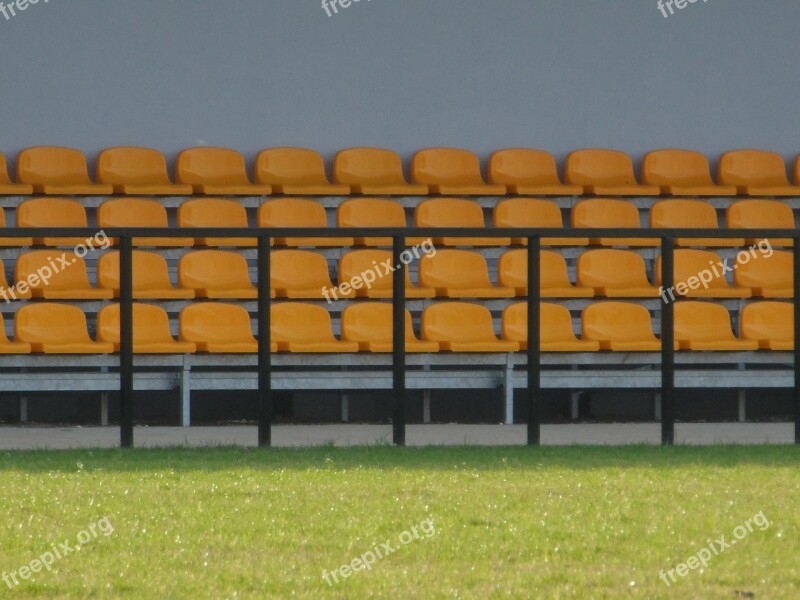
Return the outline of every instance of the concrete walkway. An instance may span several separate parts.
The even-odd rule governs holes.
[[[119,445],[119,429],[115,427],[49,427],[1,426],[0,431],[0,450],[62,449],[79,448],[113,448]],[[370,446],[391,444],[391,425],[361,425],[327,424],[323,425],[283,425],[273,427],[273,445],[277,447],[295,447],[329,445],[342,446]],[[526,438],[525,425],[449,425],[410,425],[407,429],[407,446],[454,446],[459,445],[492,446],[524,445]],[[214,426],[210,427],[136,427],[134,433],[135,446],[142,447],[256,446],[258,429],[253,426]],[[562,425],[546,425],[542,427],[542,445],[605,445],[660,444],[660,424],[566,424]],[[791,444],[794,440],[794,424],[728,423],[704,424],[677,424],[676,429],[676,443],[694,445],[739,444]]]

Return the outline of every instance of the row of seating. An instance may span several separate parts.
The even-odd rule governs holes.
[[[335,338],[329,313],[320,306],[298,303],[278,303],[271,307],[271,351],[307,353],[390,352],[392,348],[392,305],[385,303],[369,303],[350,306],[342,313],[341,338]],[[221,303],[198,303],[184,308],[179,317],[179,340],[172,338],[168,314],[158,306],[137,303],[133,304],[133,348],[136,353],[179,354],[196,352],[229,353],[256,353],[258,346],[247,311],[240,307]],[[741,315],[740,338],[733,334],[729,312],[720,304],[684,301],[675,305],[675,350],[704,351],[793,350],[793,309],[789,303],[764,302],[747,305]],[[481,305],[445,301],[424,309],[421,320],[421,340],[414,332],[410,313],[406,312],[406,352],[512,352],[527,349],[527,306],[523,302],[509,307],[503,313],[501,339],[495,334],[491,313]],[[84,313],[75,306],[53,303],[25,305],[14,316],[14,341],[7,339],[0,319],[0,354],[52,353],[57,354],[85,354],[108,353],[120,350],[120,305],[105,306],[97,315],[96,340],[90,338]],[[582,334],[579,340],[573,331],[571,314],[564,306],[541,304],[541,350],[556,352],[593,352],[598,350],[656,352],[662,345],[653,332],[650,313],[640,305],[621,302],[607,302],[589,305],[582,313]]]
[[[16,210],[17,227],[88,227],[87,211],[78,201],[64,198],[35,198],[21,203]],[[529,198],[513,198],[501,202],[494,208],[493,223],[495,227],[521,228],[563,228],[561,209],[552,201]],[[234,200],[204,198],[187,200],[177,210],[178,227],[216,227],[249,228],[246,208]],[[475,201],[452,198],[437,198],[421,202],[415,209],[414,225],[418,227],[454,227],[485,228],[483,209]],[[98,207],[96,217],[97,227],[169,227],[166,209],[156,201],[138,198],[108,200]],[[641,228],[638,208],[628,201],[613,199],[588,199],[576,203],[571,212],[572,228]],[[731,229],[795,229],[795,219],[791,207],[778,201],[756,199],[734,202],[726,212],[726,226]],[[326,209],[316,201],[305,199],[277,199],[262,203],[257,214],[257,226],[270,228],[291,227],[327,228]],[[404,208],[392,200],[372,198],[346,200],[337,210],[337,226],[342,227],[407,227]],[[716,208],[702,200],[676,199],[658,202],[649,211],[650,228],[718,228]],[[292,247],[303,246],[334,247],[391,245],[391,239],[383,237],[330,237],[295,238],[277,237],[272,244]],[[255,238],[204,238],[147,238],[133,240],[139,246],[255,246]],[[545,238],[542,243],[553,246],[578,246],[592,244],[611,246],[659,246],[658,238],[601,238]],[[497,246],[526,243],[525,238],[481,237],[434,237],[435,245]],[[738,247],[758,240],[738,238],[679,238],[675,242],[681,246]],[[43,245],[74,245],[82,241],[69,238],[8,238],[0,238],[0,246]],[[791,238],[771,239],[773,245],[792,246]],[[4,214],[0,210],[0,227],[6,226]],[[411,237],[408,244],[420,244],[423,240]]]
[[[347,252],[338,262],[338,287],[332,282],[325,257],[311,250],[276,250],[270,254],[271,297],[302,299],[390,298],[393,294],[391,277],[384,265],[392,266],[392,256],[389,250],[364,249]],[[196,250],[183,255],[178,262],[178,287],[172,286],[165,257],[153,252],[134,250],[133,255],[133,289],[135,299],[180,299],[203,298],[254,299],[258,291],[251,282],[247,261],[239,253],[216,250]],[[661,288],[661,258],[656,259],[654,285],[649,282],[644,259],[636,252],[616,249],[587,250],[578,257],[576,285],[571,282],[565,257],[552,251],[541,251],[540,291],[543,297],[572,298],[610,297],[619,298],[667,298]],[[405,275],[406,295],[409,299],[430,298],[502,298],[523,297],[528,295],[527,249],[512,250],[501,255],[497,265],[498,285],[491,280],[486,259],[476,251],[444,249],[419,260],[419,287],[413,283],[408,268]],[[85,260],[71,252],[58,255],[48,250],[37,250],[20,255],[16,262],[14,288],[7,283],[0,260],[0,296],[9,301],[28,298],[102,300],[120,296],[119,252],[105,253],[97,262],[97,288],[91,285]],[[775,251],[768,257],[758,255],[736,265],[731,286],[718,266],[723,260],[714,252],[692,249],[678,249],[674,256],[674,281],[685,284],[686,297],[725,298],[793,298],[793,256],[791,252]],[[700,281],[703,272],[710,274]]]
[[[466,196],[538,195],[683,196],[800,196],[800,155],[795,164],[793,186],[788,179],[784,160],[779,154],[758,150],[739,150],[726,153],[720,158],[716,183],[712,178],[707,156],[689,150],[659,150],[646,155],[642,164],[641,184],[636,180],[632,159],[620,150],[590,149],[571,152],[565,162],[565,182],[560,181],[554,157],[545,151],[529,149],[507,149],[493,153],[488,164],[488,182],[483,179],[479,158],[467,149],[433,148],[416,152],[411,164],[411,184],[405,178],[400,156],[391,150],[359,147],[338,152],[333,162],[333,184],[328,180],[322,155],[313,150],[298,148],[275,148],[262,151],[255,162],[255,183],[249,180],[244,156],[233,149],[201,147],[181,151],[176,162],[176,184],[170,179],[165,158],[157,149],[121,147],[102,150],[97,159],[95,183],[89,177],[86,158],[78,149],[55,147],[37,147],[21,151],[16,161],[16,182],[10,181],[4,157],[0,154],[0,194],[97,195],[121,194],[136,195],[268,195],[272,193],[291,195],[346,195],[350,194],[423,196],[428,194]]]

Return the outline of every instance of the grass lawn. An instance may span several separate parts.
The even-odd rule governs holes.
[[[80,535],[85,544],[29,578],[11,590],[0,580],[3,596],[15,598],[392,598],[797,598],[800,593],[800,450],[794,447],[480,448],[400,449],[374,448],[257,451],[240,449],[35,452],[0,452],[3,518],[0,527],[0,570],[10,574],[66,541],[74,548]],[[722,535],[730,543],[736,528],[758,513],[765,515],[769,526],[758,527],[668,588],[658,574],[686,561]],[[322,576],[388,542],[395,551],[345,578],[342,571],[330,587]],[[96,528],[105,516],[114,530]]]

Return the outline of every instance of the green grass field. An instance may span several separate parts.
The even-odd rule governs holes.
[[[406,449],[376,448],[255,451],[239,449],[34,452],[0,453],[3,517],[0,533],[0,570],[17,573],[17,587],[0,582],[4,596],[15,598],[390,598],[797,598],[800,591],[800,447],[644,448],[493,448]],[[658,572],[678,565],[724,534],[730,542],[735,528],[762,511],[769,526],[758,528],[667,588]],[[397,550],[361,570],[328,585],[322,576],[387,542]],[[23,580],[18,570],[66,540],[74,547],[80,534],[85,545]],[[112,527],[89,536],[88,528],[106,517]]]

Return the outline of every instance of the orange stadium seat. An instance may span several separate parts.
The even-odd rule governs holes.
[[[647,277],[644,259],[638,254],[632,251],[613,249],[598,249],[587,251],[579,256],[577,264],[577,286],[593,288],[597,295],[612,298],[638,298],[659,297],[659,291],[655,286],[651,285]]]
[[[284,351],[302,353],[345,353],[358,352],[359,346],[358,342],[338,340],[333,334],[330,315],[324,307],[302,303],[279,303],[271,305],[271,340],[276,343],[279,351]]]
[[[555,158],[547,152],[533,149],[507,149],[494,152],[490,158],[488,168],[488,179],[491,184],[506,185],[507,193],[519,195],[571,196],[581,195],[584,191],[582,185],[568,185],[561,182],[558,175]]]
[[[27,281],[34,298],[84,300],[101,300],[113,298],[113,292],[107,289],[95,288],[89,282],[85,260],[72,252],[48,250],[35,250],[18,256],[15,267],[15,280],[19,286],[22,281]]]
[[[107,184],[93,183],[89,177],[87,163],[83,154],[78,150],[70,148],[44,146],[25,149],[18,155],[16,168],[17,172],[17,183],[32,184],[34,193],[50,195],[107,195],[113,193],[113,187]]]
[[[407,225],[406,221],[405,210],[401,204],[390,199],[374,198],[354,198],[341,203],[337,210],[337,227],[366,227],[405,228]],[[356,245],[363,246],[391,246],[393,240],[389,237],[358,237],[354,240]],[[407,238],[406,241],[408,245],[421,244],[424,238]]]
[[[725,153],[720,159],[718,167],[718,181],[722,184],[736,187],[739,194],[751,196],[800,196],[800,185],[792,186],[787,176],[786,165],[782,156],[776,153],[762,150],[738,150]]]
[[[19,354],[30,354],[32,349],[30,343],[9,340],[5,332],[5,326],[2,314],[0,314],[0,355]]]
[[[307,196],[347,196],[350,192],[350,185],[331,184],[327,177],[323,158],[317,151],[303,148],[282,147],[263,150],[257,157],[255,177],[257,183],[271,186],[274,193],[290,195]]]
[[[245,207],[237,201],[217,198],[205,198],[185,201],[178,209],[177,219],[179,227],[214,228],[249,228],[248,219]],[[224,238],[210,237],[196,238],[196,243],[201,246],[230,246],[251,247],[257,245],[257,238],[237,237]]]
[[[540,306],[540,350],[544,352],[592,352],[600,350],[600,345],[598,341],[579,340],[575,335],[572,325],[572,318],[568,309],[559,305],[543,302]],[[521,350],[528,350],[528,328],[527,303],[517,303],[506,308],[503,313],[502,322],[502,339],[518,342]]]
[[[158,150],[139,147],[117,147],[104,150],[98,155],[96,169],[97,182],[113,186],[114,193],[131,195],[156,196],[184,196],[193,194],[193,186],[186,184],[175,184],[170,179],[165,158]]]
[[[732,330],[730,314],[724,306],[709,302],[686,301],[676,303],[674,307],[675,340],[681,350],[708,351],[734,351],[757,350],[759,346],[758,341],[737,339]]]
[[[423,287],[436,289],[437,296],[452,298],[510,298],[515,296],[515,290],[510,287],[497,287],[490,281],[488,267],[486,260],[480,253],[466,250],[445,249],[438,251],[421,262],[419,271],[420,275],[420,282]]]
[[[338,184],[350,185],[352,193],[367,195],[392,195],[423,196],[428,194],[428,185],[409,184],[404,177],[402,162],[399,155],[391,150],[372,148],[353,148],[338,152],[334,161],[334,181]]]
[[[573,228],[624,228],[637,229],[641,227],[639,212],[634,204],[626,200],[610,199],[590,199],[578,202],[572,209],[571,220]],[[607,246],[659,246],[661,241],[657,238],[603,238],[590,239],[591,244]]]
[[[6,277],[5,270],[2,260],[0,260],[0,297],[8,302],[23,299],[29,299],[33,296],[27,281],[21,290],[14,286],[10,286]]]
[[[221,353],[257,353],[259,344],[252,332],[250,315],[243,307],[222,303],[201,302],[192,304],[181,310],[179,327],[181,340],[194,343],[200,352]],[[277,352],[277,344],[273,342],[270,347],[272,352]]]
[[[141,198],[118,198],[105,201],[98,207],[96,215],[97,225],[102,228],[109,227],[129,228],[138,227],[169,228],[166,208],[157,201]],[[133,246],[179,247],[192,246],[194,242],[193,238],[143,237],[133,238]],[[112,242],[115,246],[119,241],[113,238]]]
[[[342,340],[357,343],[362,351],[385,353],[392,352],[393,332],[393,318],[392,305],[388,303],[371,302],[367,304],[363,302],[346,307],[342,314]],[[405,344],[406,352],[414,353],[439,352],[439,343],[432,341],[420,341],[413,330],[411,314],[407,309],[405,315]]]
[[[718,185],[712,180],[710,165],[707,157],[703,154],[695,151],[676,149],[665,149],[651,152],[646,155],[643,160],[641,177],[644,184],[658,186],[663,194],[675,196],[735,196],[737,192],[736,186],[724,185]]]
[[[259,292],[250,279],[248,265],[246,259],[238,253],[218,250],[199,250],[186,253],[179,259],[178,272],[178,281],[181,288],[194,289],[197,297],[215,299],[256,299]],[[271,297],[275,297],[274,291],[271,291]]]
[[[631,158],[623,152],[606,149],[586,149],[573,152],[568,155],[566,162],[566,183],[583,186],[586,194],[616,196],[656,196],[660,194],[660,187],[653,185],[640,185],[636,179]]]
[[[29,237],[0,237],[0,247],[16,247],[29,246],[33,244],[33,239]],[[0,228],[4,228],[7,227],[5,212],[1,206],[0,208]]]
[[[800,156],[799,154],[795,161],[794,166],[794,182],[795,186],[800,186]]]
[[[686,287],[685,297],[692,298],[749,298],[752,294],[751,289],[728,285],[725,275],[725,269],[718,263],[726,262],[716,252],[694,249],[676,249],[674,253],[674,276],[673,281],[676,288],[674,295],[676,298],[680,295],[681,283]],[[663,257],[659,256],[656,260],[655,270],[656,276],[656,285],[662,286],[661,266]],[[704,277],[707,285],[703,285]]]
[[[343,255],[339,261],[338,274],[338,281],[352,283],[356,277],[360,277],[363,281],[365,273],[374,272],[375,278],[373,282],[359,286],[355,293],[356,297],[377,298],[393,298],[393,278],[391,273],[386,273],[387,268],[392,266],[392,252],[385,250],[366,250],[354,250]],[[414,286],[411,280],[410,271],[406,267],[405,272],[405,292],[407,299],[434,298],[437,292],[433,289]]]
[[[709,203],[701,200],[685,199],[677,199],[660,201],[654,204],[649,211],[650,228],[693,229],[691,228],[718,229],[718,222],[716,209]],[[676,238],[675,243],[679,246],[741,247],[744,243],[744,238]]]
[[[429,186],[430,192],[434,194],[461,196],[500,196],[506,194],[506,186],[498,184],[488,184],[482,179],[480,161],[476,155],[468,150],[449,148],[431,148],[419,151],[414,155],[412,163],[412,178],[415,183]]]
[[[8,174],[7,166],[5,156],[0,152],[0,195],[28,195],[33,193],[33,186],[30,184],[12,182]]]
[[[594,289],[587,287],[576,287],[570,282],[566,261],[563,256],[555,252],[545,250],[540,252],[540,293],[541,297],[558,298],[586,298],[593,297]],[[505,252],[498,260],[498,277],[500,286],[515,289],[516,296],[528,296],[527,257],[527,250],[516,249]]]
[[[460,302],[440,302],[427,307],[422,314],[422,339],[439,343],[441,350],[453,352],[517,352],[521,346],[515,341],[498,339],[494,331],[492,315],[486,307],[476,304]]]
[[[437,228],[443,227],[464,228],[485,228],[483,209],[478,203],[471,200],[452,198],[434,198],[419,203],[415,210],[415,226]],[[434,245],[455,246],[508,246],[511,242],[510,238],[472,237],[433,237]]]
[[[257,216],[258,227],[267,228],[296,227],[327,229],[327,216],[325,207],[321,204],[312,200],[296,198],[269,200],[260,206]],[[309,238],[287,237],[276,237],[273,242],[279,246],[299,247],[304,246],[329,247],[345,247],[352,246],[354,242],[352,237],[319,237]]]
[[[637,304],[626,302],[608,301],[593,304],[585,308],[582,313],[582,340],[599,341],[600,349],[625,352],[652,352],[661,350],[661,342],[655,335],[652,328],[651,316],[647,308]],[[679,349],[676,343],[674,349]]]
[[[277,297],[281,298],[302,299],[323,299],[324,293],[334,288],[329,275],[327,260],[324,256],[313,251],[297,250],[278,250],[272,252],[270,258],[271,287],[275,290]],[[343,291],[337,289],[335,298],[354,298],[356,293],[352,290]]]
[[[164,309],[158,306],[148,304],[134,303],[132,307],[133,315],[133,352],[144,354],[175,354],[194,353],[197,347],[194,343],[186,341],[177,341],[172,337],[168,315]],[[110,304],[102,308],[97,314],[97,342],[106,342],[112,344],[115,352],[120,350],[120,304]]]
[[[776,251],[767,259],[761,259],[751,260],[746,263],[739,264],[737,270],[734,271],[734,285],[739,287],[752,289],[753,296],[768,298],[790,298],[794,297],[793,266],[794,262],[792,253],[785,251]]]
[[[563,222],[561,210],[556,203],[548,200],[531,198],[514,198],[501,201],[495,207],[493,213],[493,223],[496,228],[563,228]],[[584,246],[589,244],[589,238],[542,238],[541,244],[547,246]],[[527,245],[527,238],[522,237],[518,238],[512,238],[511,243],[517,245]]]
[[[755,199],[753,200],[742,200],[729,205],[726,215],[726,223],[728,228],[733,229],[788,229],[793,230],[796,226],[792,207],[783,202],[774,200]],[[778,239],[770,239],[770,243],[775,246],[793,246],[792,238],[780,238]],[[755,244],[762,240],[757,238],[747,238],[746,244]]]
[[[133,267],[133,296],[137,299],[191,299],[195,297],[195,293],[193,289],[174,287],[170,280],[167,263],[164,257],[153,252],[133,251],[132,257]],[[111,252],[105,254],[98,260],[97,267],[98,284],[100,288],[111,290],[117,299],[120,294],[120,252]]]
[[[241,153],[233,149],[204,147],[185,149],[179,153],[177,161],[177,182],[193,186],[195,193],[212,196],[217,195],[240,195],[261,196],[270,194],[272,188],[268,185],[251,183],[247,175],[245,160]]]
[[[740,314],[740,339],[757,341],[760,349],[779,351],[794,351],[794,311],[791,303],[777,302],[758,302],[748,304]]]
[[[52,227],[65,227],[88,228],[87,213],[79,201],[63,198],[34,198],[23,202],[16,208],[16,227],[26,228],[37,227],[45,228]],[[74,238],[52,237],[40,238],[33,238],[33,243],[37,245],[56,246],[74,246],[86,242],[86,238]]]
[[[22,307],[17,311],[14,321],[14,341],[30,344],[32,352],[52,354],[108,354],[114,351],[113,343],[94,341],[88,335],[86,318],[82,310],[72,305],[56,303],[33,303]]]

